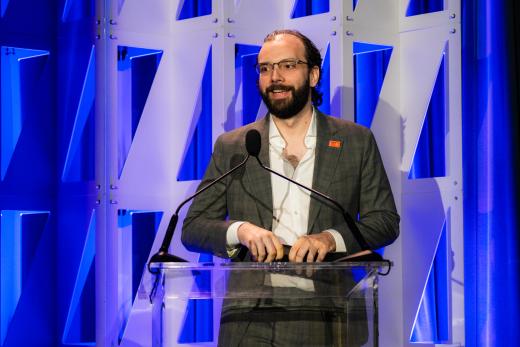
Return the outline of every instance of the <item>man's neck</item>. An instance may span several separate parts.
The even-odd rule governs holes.
[[[292,117],[288,119],[283,119],[279,118],[275,115],[273,115],[273,120],[277,127],[281,135],[287,140],[290,138],[303,138],[307,132],[310,123],[312,118],[313,111],[312,104],[309,102],[299,113]]]
[[[280,134],[285,141],[286,145],[284,149],[283,155],[291,164],[295,168],[306,153],[307,149],[305,145],[305,138],[312,120],[313,109],[309,99],[309,103],[296,115],[288,119],[280,119],[273,115],[273,120]]]

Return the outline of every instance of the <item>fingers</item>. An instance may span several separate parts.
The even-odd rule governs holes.
[[[251,255],[252,259],[256,261],[258,258],[258,251],[256,245],[253,241],[250,241],[247,247],[249,248]]]
[[[268,233],[268,234],[263,237],[264,244],[267,252],[267,256],[265,260],[265,262],[270,262],[283,258],[284,253],[283,248],[283,246],[277,237],[271,232]]]
[[[303,262],[304,260],[307,262],[322,262],[329,251],[335,249],[335,243],[334,239],[330,233],[324,232],[318,234],[306,235],[299,238],[291,248],[289,255],[289,261],[294,262]]]
[[[310,240],[306,237],[308,236],[301,236],[295,243],[291,248],[289,254],[289,261],[292,262],[302,262],[312,246]],[[311,253],[313,252],[312,250]]]
[[[279,240],[278,238],[273,235],[274,240],[274,244],[276,251],[276,260],[280,260],[283,258],[284,254],[284,250],[283,246]]]
[[[264,262],[270,262],[282,259],[284,253],[283,246],[278,238],[272,232],[254,225],[246,222],[239,227],[237,234],[239,240],[241,244],[249,248],[253,261]],[[322,262],[329,251],[333,251],[336,247],[334,238],[329,232],[323,232],[318,234],[306,235],[299,238],[291,248],[289,254],[289,262]]]
[[[277,259],[281,259],[283,256],[283,246],[275,235],[271,232],[265,229],[256,226],[250,223],[244,223],[238,228],[237,235],[241,244],[249,248],[253,260],[260,262],[271,262]]]

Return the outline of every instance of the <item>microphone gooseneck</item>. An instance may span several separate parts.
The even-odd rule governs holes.
[[[180,209],[187,203],[226,177],[232,174],[246,164],[250,156],[248,154],[240,163],[193,194],[180,203],[171,218],[159,251],[153,255],[148,263],[148,270],[153,273],[154,273],[151,268],[151,264],[155,263],[174,262],[187,262],[183,259],[174,255],[169,254],[168,252],[175,229],[178,222]]]

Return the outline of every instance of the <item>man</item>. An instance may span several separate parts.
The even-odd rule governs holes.
[[[314,106],[321,104],[321,95],[317,90],[321,75],[321,56],[314,44],[300,32],[289,30],[277,30],[267,36],[259,53],[257,68],[259,74],[258,87],[269,113],[265,118],[220,136],[216,141],[214,152],[201,186],[205,185],[240,162],[246,156],[245,135],[249,129],[257,129],[261,135],[261,150],[259,156],[262,162],[277,171],[334,198],[354,217],[358,217],[356,224],[370,247],[376,249],[387,245],[394,241],[399,232],[399,219],[387,177],[373,136],[370,130],[351,122],[323,115]],[[328,252],[346,252],[356,254],[362,250],[354,238],[341,213],[332,205],[310,194],[306,191],[262,169],[255,160],[250,160],[243,171],[230,177],[195,199],[183,224],[182,242],[189,250],[212,253],[221,257],[262,262],[269,262],[283,258],[283,245],[290,246],[289,262],[323,261]]]

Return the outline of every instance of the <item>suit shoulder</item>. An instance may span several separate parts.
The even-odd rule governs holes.
[[[325,120],[332,132],[335,132],[342,135],[350,137],[354,136],[359,137],[369,137],[373,135],[370,129],[364,126],[351,121],[327,115],[321,114],[324,116]]]
[[[241,145],[245,144],[245,137],[247,132],[252,129],[259,129],[262,125],[263,119],[257,121],[240,127],[224,133],[217,138],[217,142],[224,146],[231,145],[237,145],[237,144]]]

